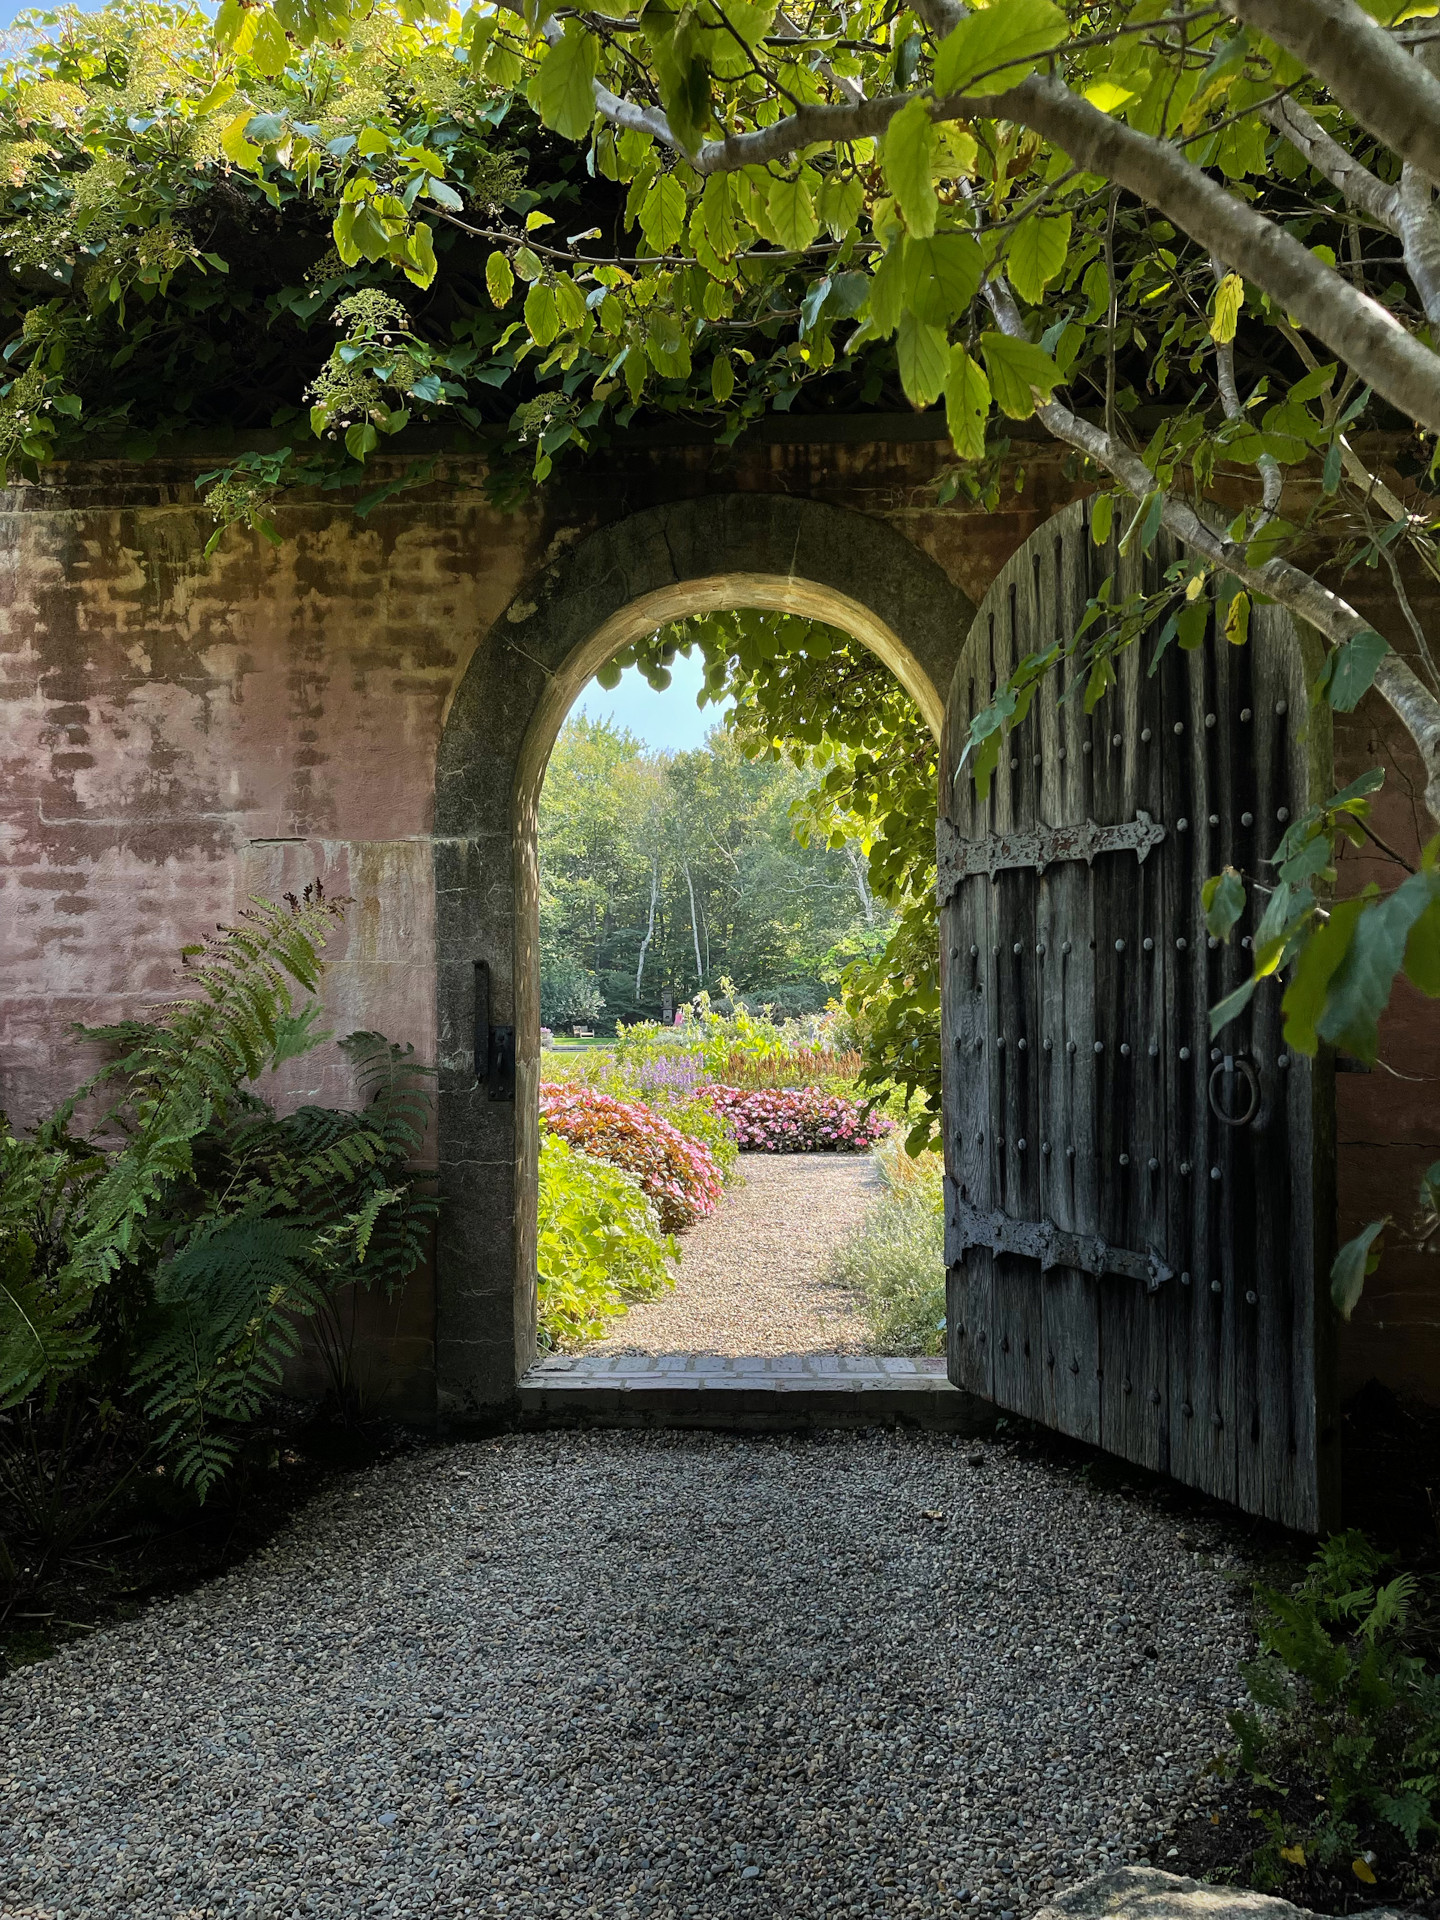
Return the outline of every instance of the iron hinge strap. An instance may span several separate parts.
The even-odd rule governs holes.
[[[1110,1246],[1101,1236],[1070,1233],[1050,1221],[1022,1221],[999,1209],[986,1214],[966,1202],[959,1202],[951,1216],[956,1257],[973,1247],[984,1247],[995,1253],[1013,1254],[1038,1260],[1043,1271],[1059,1266],[1099,1275],[1112,1274],[1140,1279],[1152,1293],[1173,1277],[1173,1271],[1154,1248],[1142,1254]]]
[[[962,880],[984,873],[992,879],[999,871],[1029,867],[1040,873],[1051,863],[1084,859],[1089,864],[1098,853],[1133,851],[1140,863],[1165,836],[1165,829],[1141,809],[1133,821],[1103,827],[1090,820],[1059,826],[1040,826],[990,834],[978,839],[963,837],[945,815],[937,820],[937,889],[940,906],[945,905]]]

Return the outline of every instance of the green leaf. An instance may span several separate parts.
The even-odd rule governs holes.
[[[903,239],[897,239],[882,258],[871,279],[869,295],[869,313],[871,325],[877,337],[886,338],[896,329],[904,304],[903,256]]]
[[[824,177],[816,199],[816,211],[820,222],[837,241],[843,239],[857,224],[864,207],[865,195],[863,181],[855,174],[843,179],[831,174]]]
[[[1388,641],[1375,631],[1365,628],[1328,655],[1316,688],[1336,711],[1352,712],[1372,684],[1381,661],[1390,649]]]
[[[683,235],[686,215],[686,196],[679,179],[672,173],[664,173],[657,178],[643,197],[639,211],[639,222],[646,241],[657,253],[664,254],[671,251]]]
[[[991,403],[990,385],[983,370],[961,345],[951,349],[949,369],[945,384],[945,396],[947,425],[954,450],[960,459],[981,460],[985,452],[985,430]]]
[[[438,266],[434,250],[431,230],[428,224],[422,221],[417,224],[404,244],[404,256],[400,262],[408,278],[419,287],[427,287],[433,282]]]
[[[706,178],[700,204],[702,222],[711,247],[720,260],[729,260],[737,250],[739,243],[730,175],[716,172]]]
[[[1040,303],[1047,286],[1059,276],[1065,266],[1069,250],[1072,223],[1069,213],[1061,216],[1044,218],[1032,215],[1022,219],[1012,238],[1006,258],[1008,276],[1017,293],[1031,305]]]
[[[1367,902],[1359,897],[1336,903],[1303,948],[1282,1002],[1286,1043],[1300,1053],[1313,1056],[1319,1044],[1318,1023],[1324,1009],[1332,976],[1344,961],[1356,924]]]
[[[944,328],[964,314],[978,289],[985,268],[979,245],[966,234],[950,232],[923,238],[906,237],[903,244],[900,275],[903,304],[929,325]]]
[[[721,353],[716,355],[711,365],[711,386],[712,396],[718,404],[725,405],[731,398],[735,384],[735,377],[732,362],[727,354]]]
[[[1389,1001],[1396,974],[1404,963],[1409,937],[1417,921],[1440,897],[1440,874],[1422,872],[1410,876],[1388,898],[1367,902],[1353,927],[1345,953],[1330,978],[1324,1008],[1315,1026],[1320,1037],[1355,1054],[1359,1058],[1373,1064],[1378,1048],[1378,1020]]]
[[[897,354],[902,388],[914,407],[923,408],[933,403],[945,388],[949,366],[948,342],[944,331],[922,321],[913,312],[905,311],[900,318],[897,335]]]
[[[366,456],[378,443],[378,433],[376,427],[368,421],[353,424],[346,431],[344,438],[345,447],[350,456],[358,462],[363,462]]]
[[[1230,272],[1223,277],[1216,289],[1212,304],[1211,334],[1216,343],[1225,344],[1234,340],[1244,293],[1244,283],[1240,275]]]
[[[1257,977],[1251,976],[1209,1010],[1209,1029],[1212,1039],[1233,1019],[1241,1013],[1250,1002],[1259,983]]]
[[[565,138],[578,141],[586,136],[596,111],[593,87],[598,65],[598,43],[573,20],[567,23],[564,38],[553,46],[540,67],[538,83],[538,106],[541,119]]]
[[[926,100],[916,97],[893,117],[883,139],[882,162],[886,179],[912,236],[922,238],[933,235],[939,206],[932,178],[934,132]]]
[[[980,343],[996,404],[1008,417],[1024,419],[1035,413],[1035,402],[1032,389],[1038,389],[1047,401],[1060,381],[1060,375],[1051,357],[1035,344],[987,330],[981,337]]]
[[[496,251],[490,254],[486,266],[486,284],[492,303],[498,308],[502,308],[508,304],[514,293],[515,277],[509,261],[504,253]]]
[[[1250,597],[1244,590],[1237,590],[1224,609],[1221,624],[1224,636],[1232,645],[1241,646],[1247,643],[1250,611]]]
[[[1114,497],[1109,494],[1100,494],[1094,499],[1091,512],[1091,532],[1092,542],[1097,546],[1104,546],[1110,537],[1113,521]]]
[[[1365,1280],[1377,1267],[1381,1250],[1375,1243],[1388,1222],[1388,1217],[1370,1222],[1363,1230],[1340,1249],[1331,1267],[1331,1296],[1333,1305],[1343,1320],[1348,1322],[1362,1294]]]
[[[1210,611],[1208,602],[1202,599],[1186,605],[1177,615],[1177,628],[1178,644],[1182,650],[1191,651],[1199,649],[1204,643],[1208,627]]]
[[[802,251],[810,245],[818,231],[819,223],[809,187],[802,175],[793,180],[780,178],[771,182],[767,197],[767,209],[777,242],[787,250]]]
[[[555,298],[552,289],[545,282],[536,282],[527,295],[524,307],[525,320],[532,339],[542,348],[548,346],[557,336],[559,324]]]
[[[283,73],[289,57],[289,48],[285,33],[275,15],[267,9],[258,19],[250,56],[258,71],[268,78],[274,78]]]
[[[934,91],[937,98],[956,93],[995,94],[1017,83],[1034,69],[1039,57],[1059,46],[1068,35],[1068,23],[1063,12],[1049,0],[1003,0],[971,15],[953,29],[935,50]]]
[[[1432,903],[1416,920],[1407,939],[1404,957],[1404,971],[1414,986],[1431,998],[1440,997],[1440,901]]]
[[[220,146],[222,151],[231,162],[243,170],[255,173],[259,173],[261,160],[261,149],[247,138],[246,129],[252,116],[247,109],[238,114],[226,125],[220,136]]]
[[[1234,867],[1227,866],[1220,874],[1207,879],[1202,888],[1201,897],[1209,933],[1217,939],[1226,940],[1246,909],[1246,892],[1242,877]]]

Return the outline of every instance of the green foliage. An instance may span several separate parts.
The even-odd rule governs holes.
[[[411,1052],[364,1032],[345,1041],[365,1105],[353,1113],[307,1107],[281,1117],[252,1088],[263,1075],[331,1036],[317,1029],[318,1003],[293,1004],[292,988],[316,991],[325,933],[346,903],[325,901],[318,889],[282,903],[255,900],[238,921],[183,952],[182,990],[145,1021],[81,1032],[114,1047],[117,1057],[28,1137],[0,1136],[0,1406],[43,1405],[99,1393],[134,1401],[148,1425],[149,1443],[181,1484],[204,1496],[236,1454],[238,1432],[277,1390],[285,1362],[299,1350],[298,1322],[328,1315],[342,1288],[401,1285],[423,1256],[434,1202],[419,1195],[410,1167],[423,1141],[430,1106]],[[76,1111],[108,1095],[87,1139],[73,1133]]]
[[[832,1279],[857,1293],[873,1350],[889,1354],[933,1355],[944,1351],[946,1308],[943,1171],[938,1155],[928,1151],[913,1157],[895,1136],[874,1154],[887,1189],[833,1260]]]
[[[1324,1867],[1357,1853],[1362,1825],[1388,1828],[1394,1845],[1410,1850],[1440,1829],[1440,1679],[1410,1647],[1409,1630],[1417,1589],[1413,1576],[1404,1573],[1385,1580],[1386,1559],[1358,1532],[1346,1532],[1325,1541],[1301,1582],[1289,1592],[1257,1587],[1259,1656],[1241,1669],[1254,1706],[1230,1715],[1238,1766],[1262,1786],[1296,1786],[1313,1795],[1313,1813],[1297,1828],[1277,1823],[1259,1864],[1277,1881],[1288,1864]]]
[[[787,761],[811,777],[790,805],[791,818],[802,844],[854,849],[863,856],[865,891],[887,912],[879,926],[869,917],[840,974],[846,1012],[865,1060],[861,1083],[878,1104],[899,1091],[901,1112],[909,1114],[913,1150],[929,1145],[939,1121],[940,1085],[938,940],[934,896],[934,841],[938,763],[937,745],[906,692],[879,658],[836,629],[794,616],[741,609],[675,624],[617,655],[616,667],[636,661],[654,684],[663,684],[674,656],[698,649],[705,664],[705,700],[735,700],[730,723],[745,752],[758,760]]]
[[[591,975],[573,953],[558,949],[553,937],[542,946],[540,973],[540,1004],[542,1025],[553,1028],[571,1025],[592,1025],[605,1011],[604,998]]]
[[[539,1279],[539,1326],[542,1343],[555,1348],[600,1338],[609,1323],[635,1301],[653,1296],[674,1283],[668,1262],[679,1258],[678,1242],[660,1230],[655,1211],[634,1176],[571,1147],[565,1140],[543,1133],[540,1148],[538,1269]]]
[[[866,924],[867,909],[881,924],[889,917],[870,895],[865,869],[845,845],[798,844],[791,807],[808,783],[792,764],[747,756],[743,741],[729,729],[715,728],[705,747],[685,753],[652,753],[609,723],[580,716],[568,722],[557,743],[542,791],[540,823],[542,1012],[552,1026],[592,1016],[562,1012],[557,984],[570,979],[572,1005],[584,982],[603,999],[606,1023],[658,1016],[668,995],[673,1008],[724,976],[739,980],[746,995],[797,1011],[823,1006],[844,961],[836,956]]]

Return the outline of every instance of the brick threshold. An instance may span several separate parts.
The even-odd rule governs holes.
[[[980,1433],[994,1423],[992,1404],[953,1387],[946,1378],[944,1360],[825,1354],[726,1356],[703,1353],[640,1355],[600,1354],[546,1357],[519,1381],[519,1415],[526,1426],[565,1425],[689,1427],[747,1431],[793,1431],[821,1428],[907,1425],[964,1434]]]

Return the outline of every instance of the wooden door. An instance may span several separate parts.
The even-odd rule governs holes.
[[[1285,1052],[1274,985],[1212,1045],[1207,1010],[1248,972],[1252,910],[1225,946],[1206,938],[1200,884],[1227,863],[1264,885],[1276,841],[1328,775],[1328,739],[1308,714],[1304,648],[1288,615],[1262,608],[1242,648],[1213,635],[1191,653],[1143,637],[1117,661],[1118,683],[1088,717],[1073,668],[1055,671],[1004,745],[988,799],[981,803],[968,767],[955,768],[970,720],[1025,655],[1073,633],[1100,580],[1156,586],[1176,548],[1126,560],[1091,541],[1088,503],[1076,503],[1034,533],[995,581],[977,613],[952,689],[942,762],[939,861],[945,1085],[949,1377],[1017,1413],[1287,1525],[1313,1531],[1332,1520],[1339,1447],[1329,1407],[1328,1273],[1333,1235],[1333,1080],[1328,1067]]]

